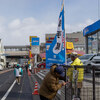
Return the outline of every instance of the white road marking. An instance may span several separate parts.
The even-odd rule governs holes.
[[[1,100],[5,100],[9,94],[16,82],[16,79],[11,86],[6,93]]]
[[[36,74],[39,78],[43,80],[45,78],[41,77],[37,72]]]
[[[40,72],[37,73],[44,77],[46,76]]]

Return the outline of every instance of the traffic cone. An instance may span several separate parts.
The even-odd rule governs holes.
[[[33,95],[39,95],[38,90],[38,82],[35,82],[35,86],[34,91],[32,94]]]
[[[31,74],[28,68],[28,76],[31,76]]]

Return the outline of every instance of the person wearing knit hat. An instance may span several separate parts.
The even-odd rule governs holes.
[[[44,78],[44,80],[43,80],[39,90],[40,100],[53,100],[51,99],[55,98],[56,95],[59,89],[62,89],[60,88],[66,85],[66,82],[64,81],[60,83],[59,82],[60,77],[65,77],[65,75],[64,68],[62,66],[55,64],[50,67],[50,71],[48,72]]]

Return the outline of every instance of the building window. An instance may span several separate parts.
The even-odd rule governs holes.
[[[97,33],[90,36],[88,36],[88,49],[89,51],[87,52],[92,53],[96,53],[98,49],[98,44],[97,46],[98,41],[97,38],[97,34]]]
[[[98,33],[98,52],[100,52],[100,30]]]

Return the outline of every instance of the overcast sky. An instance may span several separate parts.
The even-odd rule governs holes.
[[[48,33],[56,33],[57,29],[57,27],[58,19],[61,7],[61,0],[0,0],[0,38],[2,39],[3,45],[29,45],[29,36],[36,36],[40,37],[40,42],[45,42],[45,34]],[[100,0],[65,0],[65,32],[68,33],[74,32],[81,31],[88,25],[92,24],[93,23],[99,19],[98,14],[98,9],[100,10],[98,6],[98,1]]]

